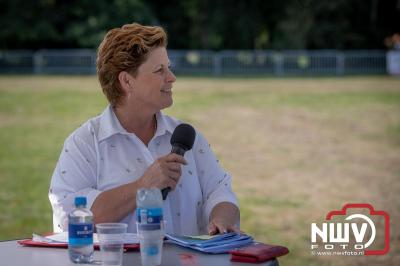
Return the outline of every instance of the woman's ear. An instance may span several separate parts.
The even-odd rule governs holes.
[[[133,81],[132,77],[129,73],[125,71],[121,71],[118,75],[118,79],[121,87],[125,94],[129,96],[132,92],[133,88]]]

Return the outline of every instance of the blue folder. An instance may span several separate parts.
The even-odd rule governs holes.
[[[232,232],[224,234],[212,236],[179,236],[170,234],[166,234],[167,242],[175,244],[203,252],[207,253],[216,254],[227,253],[231,250],[249,245],[254,242],[253,238],[249,235],[237,233]]]

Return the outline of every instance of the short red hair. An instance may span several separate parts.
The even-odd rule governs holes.
[[[112,106],[116,106],[120,101],[124,94],[119,83],[118,76],[121,71],[126,71],[136,76],[139,66],[146,61],[148,53],[158,47],[166,47],[167,43],[167,37],[163,28],[158,26],[144,26],[137,23],[123,25],[121,28],[115,28],[109,31],[99,46],[98,51],[96,65],[97,63],[97,73],[103,92]]]

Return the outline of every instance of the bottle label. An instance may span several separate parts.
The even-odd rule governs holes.
[[[158,224],[162,223],[163,219],[163,213],[162,208],[137,208],[137,222],[140,224]]]
[[[149,256],[154,256],[158,254],[159,252],[159,250],[158,245],[152,245],[150,246],[145,248],[145,253]]]
[[[93,244],[93,224],[89,223],[85,224],[69,224],[69,244],[72,245],[86,245]]]

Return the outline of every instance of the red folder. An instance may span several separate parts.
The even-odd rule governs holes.
[[[24,246],[37,247],[43,247],[62,248],[68,248],[68,244],[66,243],[50,243],[34,241],[31,239],[25,239],[23,240],[18,240],[17,243]],[[135,251],[139,250],[139,244],[124,244],[124,251]],[[94,244],[94,248],[97,250],[99,250],[99,246],[98,244]]]
[[[230,251],[231,257],[231,261],[243,262],[254,263],[259,263],[267,261],[277,257],[285,255],[289,252],[288,248],[282,246],[265,244],[261,243],[254,243],[252,245],[238,249]]]

